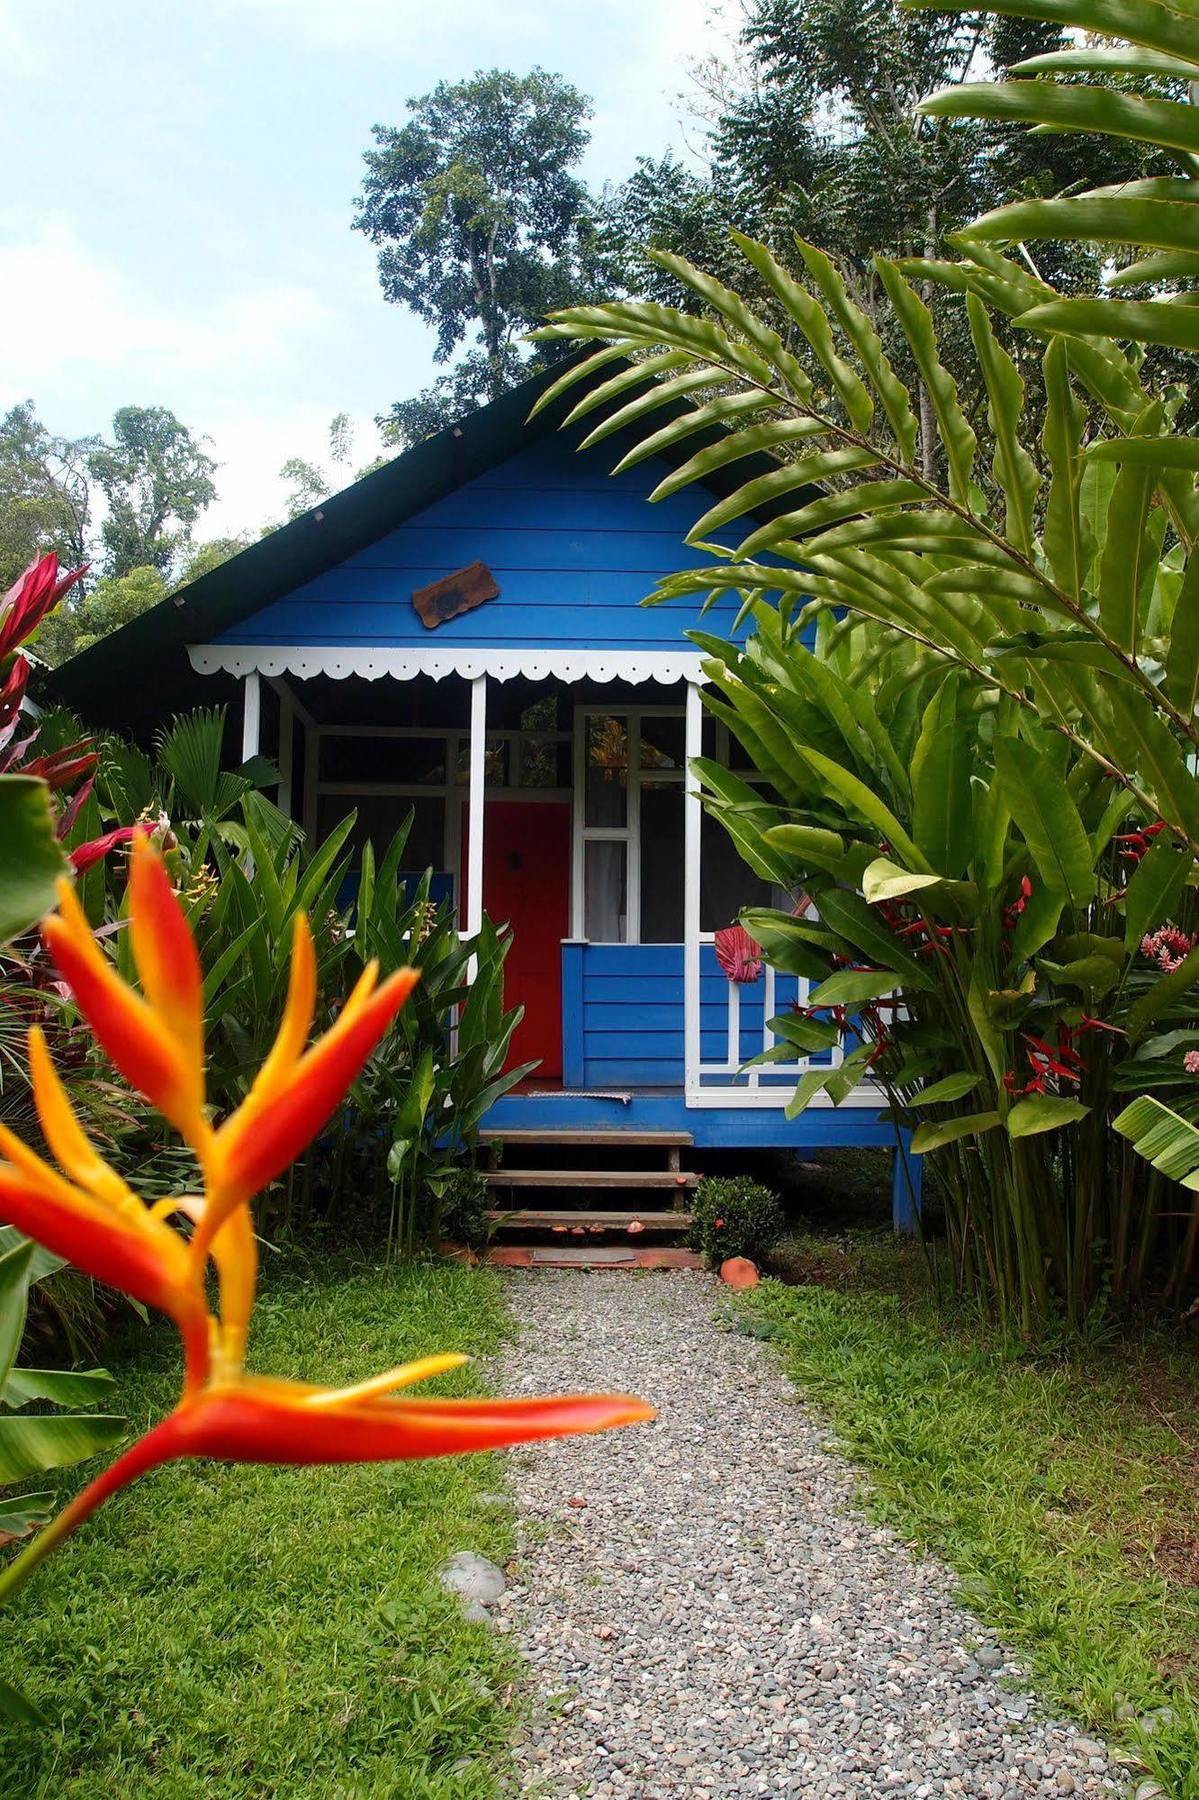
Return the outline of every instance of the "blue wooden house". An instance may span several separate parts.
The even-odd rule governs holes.
[[[672,464],[653,458],[612,476],[624,446],[615,438],[580,453],[581,428],[559,430],[563,406],[527,419],[541,383],[533,381],[401,456],[258,543],[61,668],[57,689],[90,720],[144,729],[186,704],[231,699],[239,709],[244,757],[265,750],[281,770],[279,799],[316,839],[355,809],[358,835],[385,843],[411,807],[413,868],[433,867],[470,933],[483,911],[512,927],[507,999],[526,1007],[515,1055],[538,1063],[537,1074],[497,1104],[486,1125],[504,1136],[617,1133],[631,1141],[731,1147],[894,1144],[893,1132],[868,1084],[837,1110],[819,1099],[792,1123],[783,1110],[806,1060],[743,1071],[745,1060],[774,1043],[767,1021],[804,997],[805,984],[764,969],[754,982],[732,982],[717,963],[713,938],[746,905],[771,899],[700,804],[688,763],[700,752],[754,777],[727,731],[703,709],[701,658],[684,634],[696,621],[694,602],[639,605],[663,575],[696,562],[683,540],[705,501],[693,488],[650,503]],[[915,1166],[896,1156],[895,1220],[912,1218]],[[736,628],[732,605],[708,613],[704,628],[725,636]],[[724,529],[734,543],[752,522],[732,519]]]

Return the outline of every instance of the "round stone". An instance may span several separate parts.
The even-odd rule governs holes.
[[[504,1573],[494,1562],[474,1552],[462,1551],[451,1556],[440,1566],[438,1578],[444,1588],[459,1595],[465,1604],[473,1602],[482,1607],[492,1604],[504,1593],[507,1583]]]

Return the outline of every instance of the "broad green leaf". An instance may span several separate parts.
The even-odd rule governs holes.
[[[797,510],[777,517],[760,526],[735,549],[734,556],[739,561],[777,546],[783,554],[788,541],[821,531],[845,519],[868,516],[872,512],[926,499],[926,491],[914,482],[902,479],[859,484],[845,490],[825,495]]]
[[[46,1726],[49,1722],[43,1712],[23,1694],[4,1679],[0,1677],[0,1718],[6,1718],[11,1724],[37,1727]]]
[[[67,1266],[66,1260],[35,1244],[29,1270],[29,1281],[31,1285],[43,1280],[48,1276]],[[0,1225],[0,1257],[29,1241],[12,1226]]]
[[[813,1069],[805,1073],[800,1079],[785,1109],[785,1117],[789,1120],[793,1120],[801,1114],[818,1094],[826,1090],[835,1071],[828,1069]]]
[[[1093,132],[1155,145],[1163,149],[1199,153],[1199,120],[1187,104],[1123,94],[1110,88],[1037,81],[966,83],[936,94],[921,104],[919,110],[930,117],[986,119],[1029,125],[1044,124],[1072,131]]]
[[[862,887],[864,898],[872,905],[902,897],[912,892],[942,883],[942,876],[910,873],[886,857],[879,857],[872,862],[864,873]]]
[[[970,503],[972,467],[978,441],[960,406],[956,384],[940,359],[932,315],[894,263],[878,257],[874,263],[911,350],[934,411],[949,471],[950,496],[963,505]]]
[[[892,969],[907,988],[928,989],[934,985],[933,977],[901,940],[896,937],[876,911],[861,897],[842,888],[828,888],[821,891],[818,900],[822,922],[876,964]]]
[[[809,994],[808,1005],[813,1009],[836,1006],[856,1006],[894,993],[898,984],[894,972],[843,970],[831,976]]]
[[[618,341],[580,360],[572,359],[567,370],[540,393],[528,415],[530,420],[550,405],[573,386],[590,381],[594,374],[601,368],[628,357],[630,346]]]
[[[1199,274],[1199,252],[1174,250],[1158,252],[1126,265],[1110,275],[1106,284],[1109,294],[1131,287],[1146,285],[1158,285],[1192,279]]]
[[[835,1047],[841,1037],[833,1022],[820,1020],[795,1013],[777,1015],[768,1022],[768,1028],[775,1036],[787,1040],[785,1046],[796,1046],[805,1051],[810,1051]]]
[[[30,1240],[21,1240],[0,1257],[0,1393],[3,1388],[21,1344],[27,1314],[27,1293],[30,1277],[30,1269],[35,1247]]]
[[[919,872],[935,874],[925,857],[899,821],[872,789],[839,763],[810,747],[795,746],[795,753],[820,780],[826,792],[837,799],[853,817],[874,827],[899,855]]]
[[[1158,714],[1150,700],[1139,690],[1098,673],[1093,679],[1101,686],[1108,707],[1110,736],[1103,733],[1096,719],[1091,729],[1101,748],[1118,767],[1135,772],[1159,816],[1186,832],[1193,840],[1199,837],[1199,785],[1187,764],[1179,739]]]
[[[1010,809],[1042,880],[1056,894],[1064,896],[1079,910],[1087,906],[1094,895],[1096,884],[1091,846],[1079,813],[1052,763],[1032,745],[1011,737],[1000,739],[995,748],[997,774]]]
[[[905,1101],[906,1106],[916,1108],[947,1103],[963,1098],[977,1089],[981,1081],[980,1076],[964,1072],[947,1075],[933,1082]]]
[[[1199,350],[1199,310],[1189,306],[1173,304],[1168,300],[1140,301],[1065,299],[1035,307],[1020,316],[1020,326],[1036,332],[1108,337],[1168,346],[1190,351]]]
[[[1165,691],[1172,704],[1189,720],[1194,719],[1199,701],[1199,553],[1191,552],[1173,610],[1165,666]]]
[[[670,373],[688,366],[692,359],[685,351],[670,351],[629,362],[614,375],[589,387],[564,418],[563,425],[568,426],[577,422],[591,412],[626,393],[632,388],[648,384],[661,374]]]
[[[925,715],[913,758],[913,836],[931,867],[952,880],[962,875],[969,861],[972,841],[972,814],[976,799],[972,781],[978,727],[971,718],[958,718],[945,705],[934,711],[932,704]]]
[[[29,929],[56,905],[55,882],[70,872],[66,856],[56,838],[49,788],[38,778],[16,775],[0,775],[0,845],[3,849],[3,861],[0,865],[0,946]]]
[[[1032,557],[1033,515],[1039,483],[1037,468],[1019,436],[1025,408],[1024,385],[1014,361],[995,337],[984,306],[975,293],[967,294],[967,309],[972,337],[988,396],[988,415],[994,441],[992,470],[1005,499],[1005,536],[1027,557]]]
[[[1190,252],[1199,246],[1199,223],[1195,216],[1194,198],[1185,180],[1168,178],[1160,182],[1156,193],[1144,194],[1147,184],[1132,183],[1065,198],[1018,201],[987,213],[966,226],[964,234],[972,251],[980,239],[1014,241],[1047,237],[1059,240],[1118,243]]]
[[[1137,1152],[1163,1174],[1192,1190],[1199,1190],[1199,1131],[1184,1118],[1151,1096],[1140,1095],[1112,1121],[1114,1129],[1132,1142]]]
[[[1171,918],[1187,880],[1195,865],[1190,854],[1176,845],[1166,834],[1160,834],[1141,860],[1129,881],[1124,900],[1125,922],[1124,944],[1128,954],[1135,954],[1146,934]]]
[[[1031,1095],[1017,1101],[1007,1114],[1005,1124],[1009,1135],[1014,1138],[1022,1138],[1057,1129],[1076,1122],[1089,1113],[1090,1108],[1073,1099],[1042,1095]]]
[[[53,1512],[54,1494],[48,1491],[26,1492],[16,1495],[0,1495],[0,1549],[4,1546],[6,1540],[24,1537],[48,1524]]]
[[[1039,54],[1009,66],[1009,73],[1022,75],[1055,72],[1078,72],[1144,74],[1179,80],[1199,80],[1199,64],[1157,52],[1121,45],[1116,47],[1076,49]],[[1097,238],[1107,237],[1108,233],[1099,229],[1093,235]]]
[[[693,546],[732,520],[744,515],[750,515],[796,489],[811,487],[824,480],[876,465],[880,458],[869,450],[851,448],[827,451],[804,457],[751,480],[710,508],[691,529],[685,541]]]
[[[825,253],[800,237],[795,241],[811,278],[856,351],[867,376],[873,385],[894,434],[901,461],[909,465],[915,462],[918,447],[919,427],[908,390],[896,375],[870,320],[851,298],[844,282]]]
[[[1082,467],[1081,440],[1086,414],[1071,388],[1066,348],[1057,340],[1046,351],[1042,363],[1046,403],[1045,422],[1041,440],[1051,475],[1042,534],[1045,553],[1057,585],[1076,601],[1080,598],[1094,549],[1080,512],[1079,495]]]
[[[1177,969],[1161,976],[1130,1005],[1128,1012],[1127,1028],[1130,1042],[1137,1042],[1148,1027],[1165,1013],[1174,1003],[1190,993],[1199,983],[1199,947],[1187,954]]]
[[[112,1376],[103,1369],[81,1372],[20,1368],[11,1368],[6,1380],[0,1382],[0,1401],[11,1408],[19,1408],[33,1401],[45,1401],[58,1406],[91,1407],[108,1399],[116,1385]]]
[[[1145,465],[1154,468],[1169,467],[1199,472],[1199,439],[1191,437],[1165,436],[1103,438],[1089,446],[1087,452],[1088,462]]]
[[[54,1415],[17,1415],[0,1417],[0,1482],[15,1482],[42,1471],[76,1463],[115,1446],[126,1434],[127,1422],[124,1418],[94,1414]]]
[[[966,1137],[980,1135],[996,1128],[1000,1123],[1000,1115],[994,1111],[987,1111],[938,1123],[928,1123],[920,1125],[913,1134],[910,1147],[913,1154],[921,1154],[936,1150]]]
[[[1119,984],[1121,969],[1108,955],[1090,955],[1063,964],[1046,958],[1039,958],[1037,967],[1057,985],[1077,987],[1095,996],[1105,995]]]
[[[1130,657],[1136,657],[1140,643],[1140,605],[1159,558],[1159,549],[1147,527],[1155,488],[1155,470],[1146,464],[1122,465],[1113,486],[1099,568],[1099,620],[1106,634]],[[1159,403],[1151,412],[1159,422],[1163,412]]]
[[[838,352],[828,317],[823,308],[778,262],[766,246],[737,231],[732,231],[733,239],[805,338],[839,396],[851,425],[863,435],[869,431],[874,409],[869,394],[859,376]]]
[[[843,862],[846,848],[844,839],[835,832],[820,828],[789,824],[772,827],[764,834],[767,843],[804,866],[833,869]]]
[[[654,381],[650,389],[616,410],[590,429],[579,442],[580,451],[590,449],[609,436],[629,428],[654,411],[673,405],[699,390],[710,389],[724,379],[722,371],[700,366],[666,380]],[[675,352],[650,360],[654,364],[673,366],[692,361],[686,355]],[[585,409],[591,404],[593,396],[588,396],[579,406]],[[638,378],[645,365],[638,365]]]
[[[715,471],[747,456],[759,456],[768,451],[780,449],[822,433],[825,428],[820,419],[776,419],[728,433],[715,443],[701,449],[662,480],[649,495],[650,502],[657,502],[695,482],[703,481]]]

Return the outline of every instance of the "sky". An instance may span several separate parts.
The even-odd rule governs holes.
[[[719,44],[721,26],[697,0],[0,0],[0,64],[6,75],[0,130],[0,410],[31,396],[50,431],[70,436],[104,432],[121,404],[165,405],[210,442],[219,494],[196,538],[256,530],[285,514],[278,468],[289,455],[322,460],[331,416],[346,410],[355,424],[354,462],[367,463],[379,447],[372,416],[435,378],[432,333],[406,311],[381,299],[370,242],[350,227],[371,125],[401,123],[407,98],[489,66],[557,71],[593,97],[592,141],[582,172],[593,188],[628,175],[638,154],[687,153],[697,139],[686,101],[686,60]]]

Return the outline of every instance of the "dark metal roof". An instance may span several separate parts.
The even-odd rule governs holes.
[[[528,415],[539,394],[565,367],[560,362],[412,448],[255,543],[48,673],[41,689],[82,714],[88,722],[137,731],[184,707],[225,697],[233,690],[227,678],[195,676],[185,653],[188,643],[206,642],[380,538],[451,491],[558,428],[580,392],[574,388],[530,420]],[[734,473],[719,472],[705,485],[728,494],[751,474],[778,466],[765,457],[743,459]],[[681,462],[719,430],[689,439],[672,461]]]

